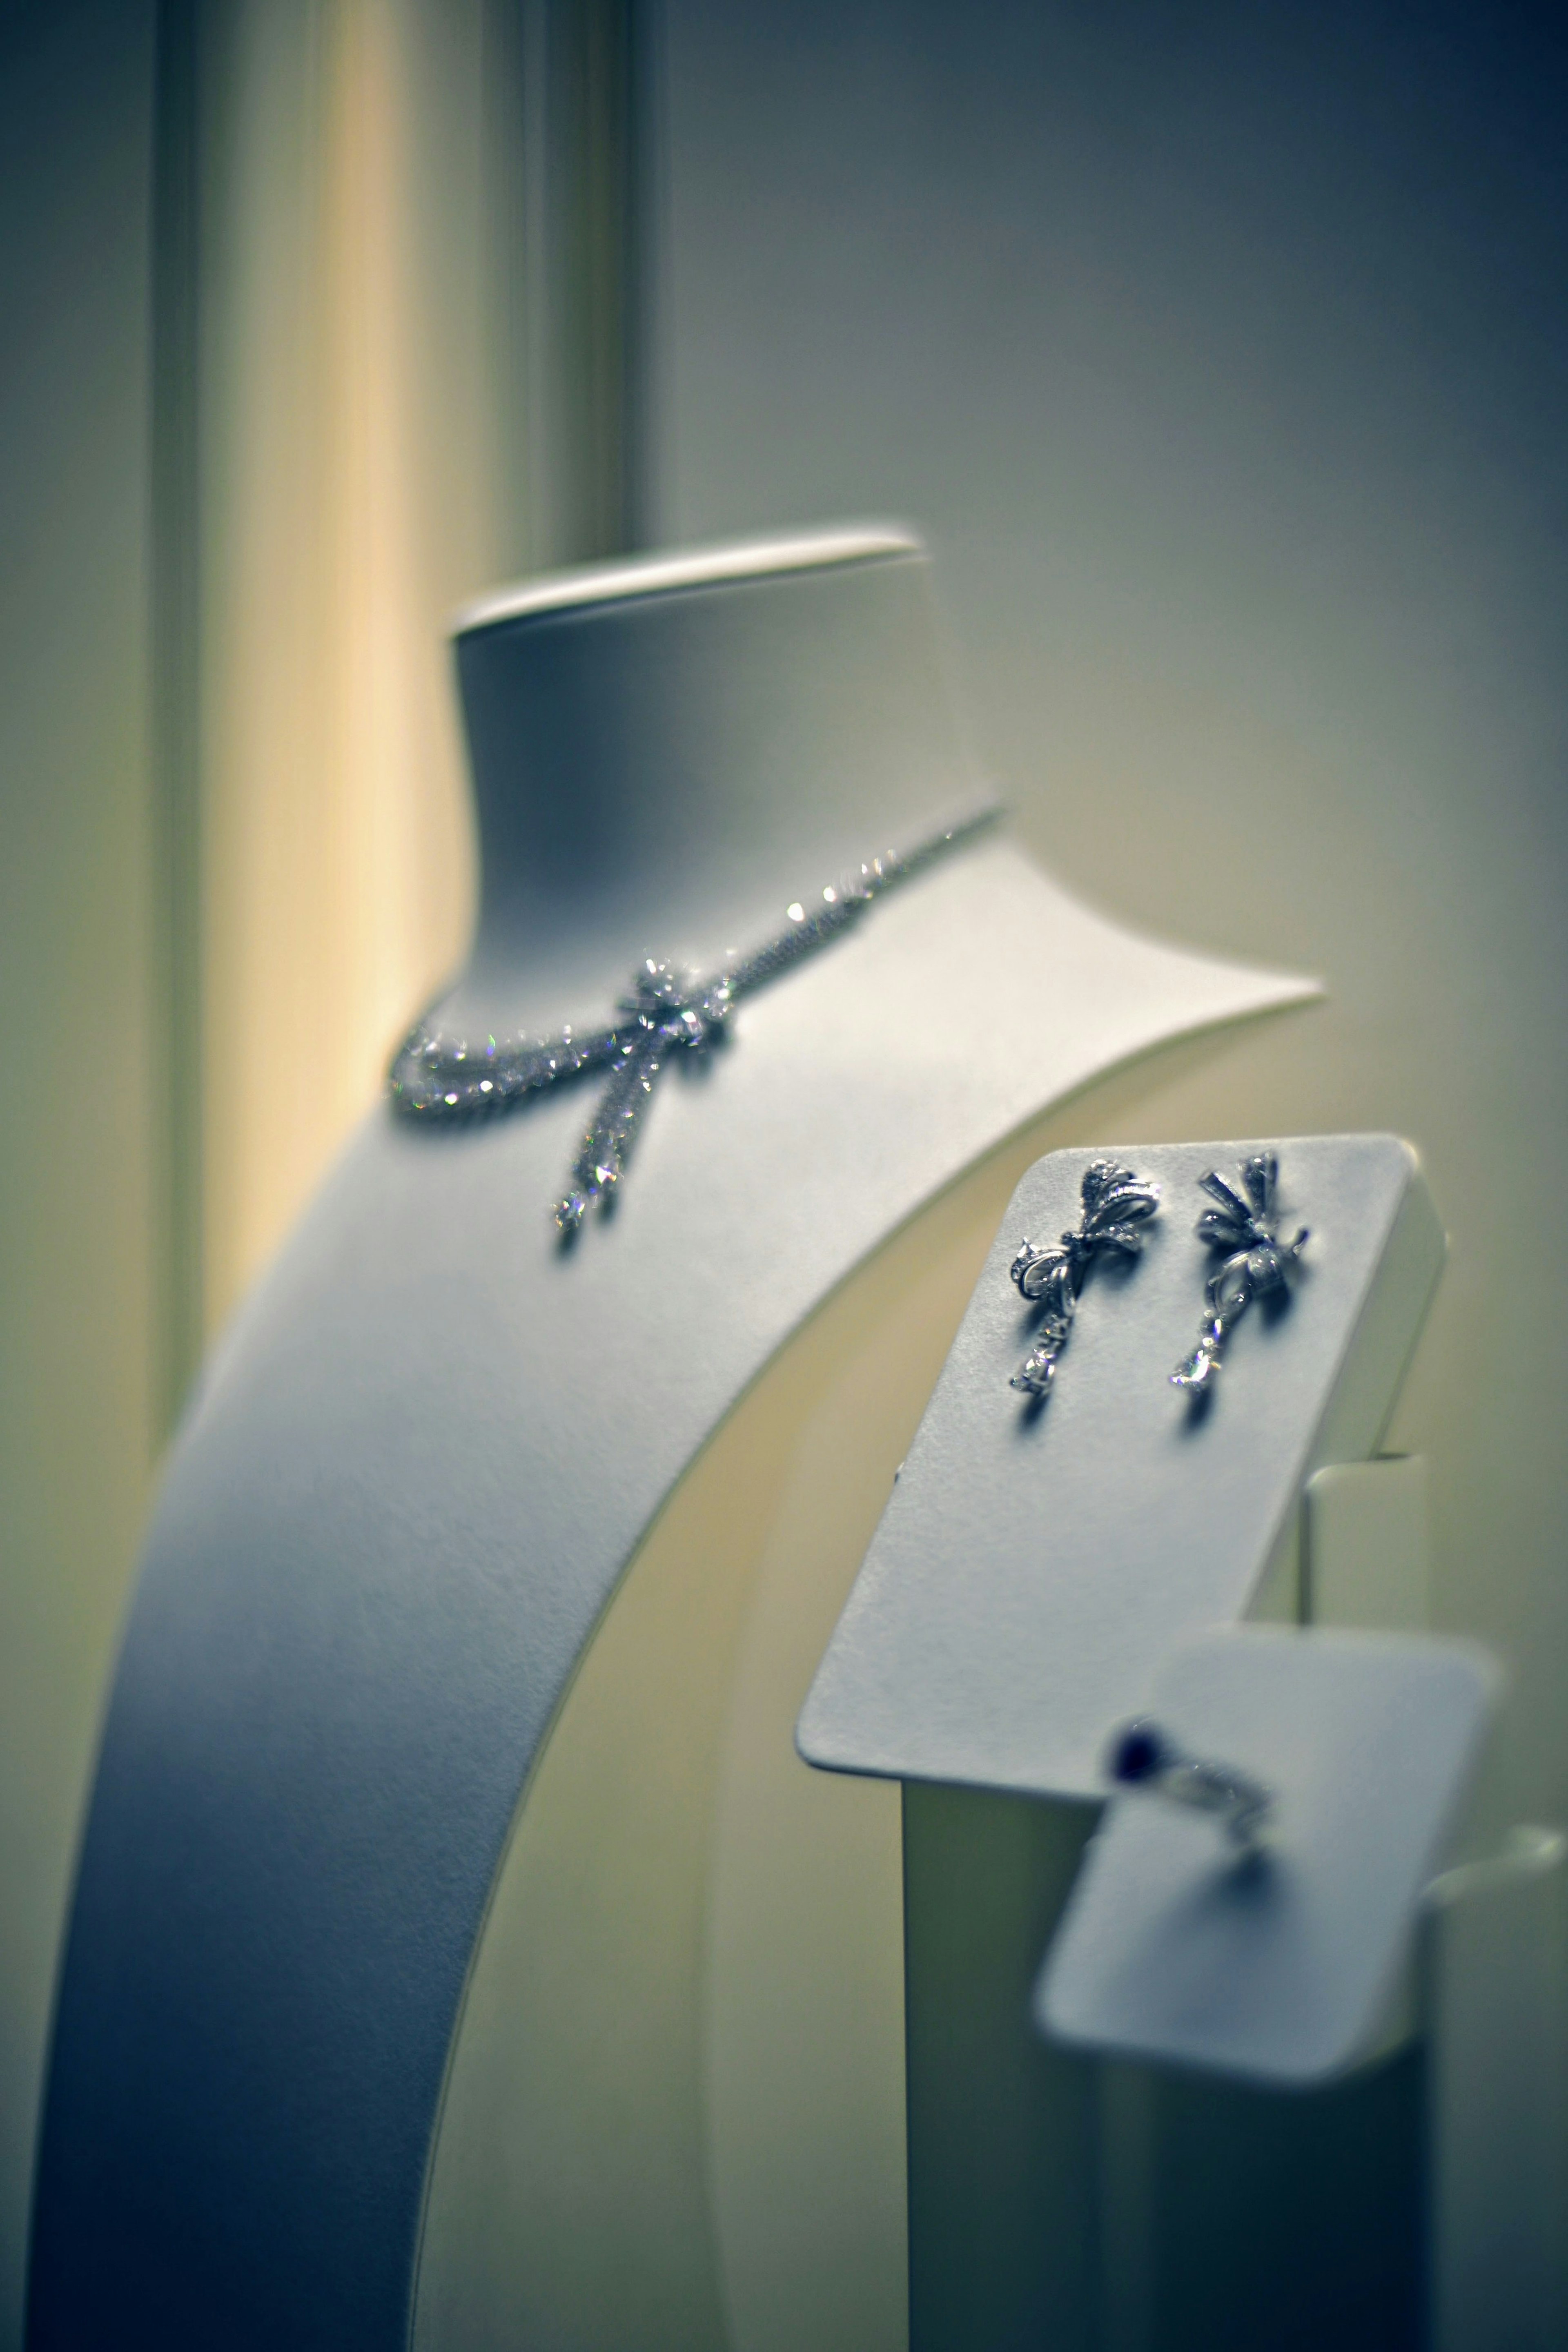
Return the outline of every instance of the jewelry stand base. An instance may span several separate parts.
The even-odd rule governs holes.
[[[1494,1856],[1446,1872],[1430,1889],[1421,1977],[1421,2007],[1427,2053],[1431,2352],[1531,2352],[1568,2343],[1568,2264],[1563,2222],[1568,2199],[1568,1841],[1556,1830],[1517,1828]]]
[[[1100,2297],[1096,2210],[1099,2063],[1048,2043],[1030,2023],[1031,1985],[1097,1820],[1094,1807],[943,1785],[905,1783],[903,1795],[911,2352],[996,2352],[996,2347],[1050,2346],[1052,2352],[1092,2352]]]
[[[1156,2072],[1071,2053],[1042,2039],[1030,2020],[1033,1984],[1100,1814],[1095,1805],[911,1781],[903,1790],[909,2200],[911,2352],[992,2352],[992,2347],[1049,2346],[1053,2352],[1132,2352],[1182,2338],[1152,2326],[1167,2270],[1152,2228],[1166,2132]],[[1270,1622],[1297,1620],[1311,1535],[1295,1530],[1261,1585],[1257,1613]],[[1334,1522],[1337,1535],[1355,1516],[1352,1501]]]
[[[1377,2051],[1352,2078],[1308,2095],[1267,2092],[1113,2060],[1076,2062],[1095,2075],[1100,2260],[1099,2330],[1095,2352],[1286,2352],[1332,2340],[1341,2352],[1546,2352],[1568,2340],[1568,2288],[1561,2215],[1568,2209],[1568,1842],[1556,1831],[1517,1828],[1494,1856],[1446,1872],[1431,1887],[1410,1986]]]
[[[1320,2090],[1272,2092],[1151,2065],[1073,2054],[1039,2039],[1029,2021],[1030,1990],[1098,1817],[1092,1806],[907,1783],[904,1794],[912,2352],[1049,2345],[1053,2352],[1279,2352],[1334,2341],[1338,2352],[1533,2352],[1568,2340],[1560,2215],[1568,2178],[1563,2124],[1568,1972],[1568,1843],[1553,1832],[1517,1831],[1499,1856],[1445,1873],[1429,1895],[1419,1960],[1356,2072]],[[1268,1587],[1261,1614],[1406,1632],[1427,1622],[1426,1465],[1416,1458],[1328,1467],[1307,1484],[1298,1540]]]

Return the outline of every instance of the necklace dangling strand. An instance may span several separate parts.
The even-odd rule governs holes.
[[[609,1074],[553,1215],[564,1240],[576,1235],[593,1203],[607,1202],[623,1177],[643,1112],[672,1054],[708,1048],[724,1034],[734,1005],[851,929],[877,899],[969,843],[1000,816],[1000,804],[990,803],[902,852],[878,856],[841,880],[827,886],[810,908],[797,901],[787,909],[786,928],[768,942],[706,974],[650,958],[638,967],[611,1024],[580,1032],[570,1024],[552,1038],[462,1039],[450,1036],[425,1016],[416,1024],[390,1065],[389,1088],[395,1109],[422,1124],[470,1118],[510,1108],[563,1081],[602,1068]]]

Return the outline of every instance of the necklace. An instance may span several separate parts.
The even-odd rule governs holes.
[[[389,1069],[389,1090],[397,1111],[424,1123],[472,1118],[510,1108],[538,1093],[591,1070],[606,1069],[608,1077],[571,1167],[567,1190],[552,1211],[563,1239],[576,1235],[594,1202],[607,1202],[625,1172],[641,1119],[672,1054],[709,1048],[724,1035],[732,1009],[742,997],[778,977],[857,923],[874,901],[970,841],[1001,814],[993,803],[902,852],[877,856],[849,877],[825,887],[810,909],[798,901],[788,907],[786,929],[763,945],[707,974],[649,958],[638,967],[611,1024],[582,1032],[570,1025],[551,1039],[487,1034],[480,1041],[452,1037],[423,1015],[397,1053]]]

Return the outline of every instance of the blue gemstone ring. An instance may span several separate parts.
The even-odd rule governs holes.
[[[1256,1847],[1269,1825],[1274,1810],[1274,1793],[1247,1772],[1226,1764],[1197,1759],[1186,1753],[1159,1725],[1145,1717],[1124,1724],[1114,1733],[1105,1754],[1105,1775],[1115,1790],[1153,1794],[1214,1816],[1234,1845],[1246,1851]]]

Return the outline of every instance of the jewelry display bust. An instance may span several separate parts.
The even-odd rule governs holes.
[[[407,2343],[443,2091],[461,2072],[460,2016],[504,1877],[617,1612],[622,1575],[695,1460],[794,1332],[920,1209],[1055,1100],[1162,1039],[1307,996],[1310,987],[1142,942],[1077,906],[1002,838],[947,856],[737,1011],[733,1037],[667,1076],[641,1128],[633,1181],[569,1248],[549,1219],[582,1132],[591,1081],[546,1088],[509,1116],[427,1130],[379,1107],[219,1347],[172,1455],[126,1633],[88,1822],[58,2004],[37,2181],[30,2326],[38,2347],[193,2344],[388,2352]],[[437,1018],[455,1035],[549,1034],[612,1012],[647,958],[710,970],[776,936],[783,908],[878,854],[920,844],[978,802],[942,690],[926,562],[916,542],[889,532],[831,535],[601,570],[491,599],[464,617],[455,646],[483,845],[482,907],[473,958]],[[576,1864],[608,1916],[618,1899],[587,1851]],[[656,2310],[659,2283],[631,2277],[627,2307]]]

